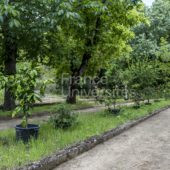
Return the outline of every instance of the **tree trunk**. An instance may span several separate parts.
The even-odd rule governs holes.
[[[12,97],[11,91],[6,88],[5,89],[4,100],[4,104],[3,108],[5,111],[9,111],[14,109],[15,107],[15,101],[14,97]]]
[[[4,107],[3,105],[4,110],[9,111],[9,110],[13,110],[15,107],[15,100],[14,96],[13,96],[11,91],[10,88],[9,89],[7,84],[5,88],[4,101]],[[16,74],[16,60],[14,57],[12,60],[12,58],[7,62],[9,63],[5,63],[5,75],[11,75]]]
[[[13,37],[13,36],[8,29],[3,29],[5,30],[3,31],[4,39],[4,74],[7,76],[11,75],[15,75],[16,73],[16,66],[17,50],[17,46],[15,37]],[[4,101],[4,110],[8,110],[7,111],[11,110],[15,108],[15,98],[13,96],[10,87],[9,89],[7,84],[5,88]]]
[[[69,83],[69,87],[68,94],[66,101],[68,104],[75,104],[76,103],[77,91],[78,93],[77,85],[75,81],[75,77],[73,75],[70,79]]]
[[[66,102],[69,104],[76,104],[77,101],[76,98],[77,95],[74,93],[73,94],[74,89],[73,91],[69,91],[73,93],[72,95],[68,95],[67,98]]]
[[[150,99],[148,97],[147,101],[149,105],[150,102]]]
[[[94,20],[95,26],[93,31],[93,35],[92,33],[91,38],[88,37],[85,41],[87,42],[85,43],[86,49],[83,54],[81,63],[78,69],[72,69],[73,68],[73,63],[71,63],[71,69],[72,72],[75,78],[76,79],[84,74],[85,71],[91,58],[92,58],[92,51],[88,49],[90,49],[94,46],[99,42],[98,34],[100,33],[101,19],[101,17],[102,13],[96,18],[95,22]],[[73,104],[76,103],[76,97],[78,89],[77,88],[77,84],[76,84],[72,82],[69,87],[69,94],[68,94],[66,102],[69,103]],[[106,1],[107,0],[102,0],[102,3],[105,3]]]

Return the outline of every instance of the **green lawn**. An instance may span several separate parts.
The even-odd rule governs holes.
[[[55,110],[57,110],[58,105],[59,107],[59,102],[58,104],[51,105],[39,106],[35,107],[30,111],[31,113],[31,115],[37,114],[36,115],[40,114],[44,112],[55,112]],[[77,102],[77,104],[72,104],[74,105],[63,103],[64,105],[72,110],[75,110],[88,108],[93,106],[96,104],[93,102],[88,102],[81,101]],[[10,111],[4,111],[0,110],[0,118],[3,117],[12,117],[12,112]]]
[[[17,143],[15,140],[15,133],[13,128],[9,130],[0,132],[0,169],[6,169],[22,165],[34,161],[38,160],[45,156],[52,154],[54,151],[59,150],[65,147],[74,143],[85,139],[91,136],[96,135],[116,127],[124,123],[138,118],[148,114],[150,112],[163,107],[170,104],[170,101],[163,101],[155,103],[151,105],[144,105],[139,109],[135,110],[134,108],[130,107],[124,107],[121,112],[120,116],[110,116],[106,115],[104,111],[102,112],[98,112],[91,114],[90,113],[84,114],[79,114],[78,117],[79,124],[66,131],[62,130],[55,130],[50,123],[41,124],[39,140],[35,141],[31,141],[29,145],[25,145],[21,143]]]
[[[91,107],[98,105],[100,104],[94,101],[85,101],[81,100],[80,102],[80,100],[76,103],[78,104],[70,104],[62,103],[67,107],[68,107],[72,110],[76,110],[83,109]],[[59,104],[59,103],[52,105],[38,106],[33,108],[30,112],[31,115],[36,115],[34,114],[38,115],[41,114],[45,112],[55,112],[55,111],[57,108]],[[0,118],[5,117],[13,118],[12,117],[12,112],[10,111],[4,111],[0,110]],[[118,99],[117,102],[118,103],[130,102],[131,101],[126,101],[123,99]],[[1,97],[2,97],[1,94],[0,96]],[[1,101],[1,99],[0,97],[0,101]],[[1,93],[1,90],[0,92]]]

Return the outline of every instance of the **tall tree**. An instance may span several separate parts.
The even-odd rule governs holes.
[[[131,54],[131,60],[142,61],[146,60],[146,57],[150,61],[154,61],[159,71],[157,77],[157,86],[165,86],[169,80],[169,75],[170,73],[168,67],[169,69],[169,59],[168,54],[169,56],[170,31],[169,27],[170,23],[170,1],[168,0],[155,0],[152,7],[150,9],[146,8],[145,9],[145,15],[149,18],[150,22],[150,24],[142,24],[135,28],[134,30],[136,34],[135,38],[131,43],[133,51]]]
[[[13,7],[13,0],[9,0],[11,1],[1,1],[0,5],[1,13],[1,17],[0,15],[1,21],[1,25],[2,41],[2,51],[3,49],[2,55],[3,59],[0,61],[3,61],[4,65],[4,74],[8,76],[8,75],[12,75],[16,73],[16,60],[18,51],[16,38],[17,39],[16,34],[15,36],[14,31],[19,25],[19,23],[17,19],[19,15],[18,11]],[[10,110],[14,108],[15,106],[15,100],[12,95],[12,94],[7,86],[6,86],[5,90],[4,101],[4,109],[6,110]]]
[[[150,29],[154,36],[154,40],[155,38],[160,44],[160,38],[162,37],[167,38],[167,41],[170,42],[170,24],[170,1],[168,0],[155,0],[151,9],[150,14],[151,25]]]
[[[12,0],[2,0],[0,3],[0,43],[2,51],[0,60],[1,64],[4,68],[3,72],[6,76],[11,75],[15,75],[16,71],[16,62],[21,60],[32,60],[39,61],[43,58],[46,53],[44,50],[44,38],[46,33],[50,30],[55,29],[57,24],[63,17],[69,9],[69,5],[72,1],[71,0],[66,3],[66,1],[62,0],[57,1],[53,0],[49,1],[50,0],[38,0],[34,1],[20,0],[16,1]],[[4,107],[5,110],[12,110],[15,106],[15,100],[11,93],[7,83],[5,90]]]
[[[69,86],[69,93],[67,97],[67,103],[76,103],[77,87],[77,80],[80,76],[93,74],[102,67],[106,67],[112,58],[121,54],[122,52],[130,50],[130,46],[126,43],[135,36],[134,35],[130,28],[144,20],[142,12],[138,9],[141,8],[141,4],[135,3],[131,1],[124,1],[97,0],[93,1],[85,0],[83,1],[79,1],[74,3],[74,9],[79,17],[79,23],[71,23],[60,27],[54,35],[52,42],[50,38],[51,46],[61,50],[61,54],[56,54],[56,51],[51,51],[50,59],[50,63],[56,68],[59,75],[63,73],[67,73],[71,78]],[[62,45],[58,43],[63,41]]]

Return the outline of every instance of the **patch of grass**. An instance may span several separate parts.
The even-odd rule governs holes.
[[[57,111],[57,109],[59,105],[60,104],[53,104],[55,105],[51,105],[39,106],[35,107],[30,111],[31,115],[37,114],[36,115],[40,114],[44,112],[55,112],[56,109]],[[63,105],[64,105],[69,108],[71,109],[69,110],[76,110],[83,109],[94,106],[94,102],[88,102],[81,101],[77,102],[77,104],[72,104],[74,105],[64,103]],[[10,111],[4,111],[0,110],[0,117],[12,117],[12,112]]]
[[[154,103],[151,105],[142,105],[140,109],[135,109],[132,107],[123,107],[120,114],[116,116],[107,115],[104,111],[100,112],[83,114],[78,114],[78,125],[75,126],[67,130],[55,130],[50,123],[46,123],[41,125],[39,138],[36,141],[32,140],[27,146],[22,143],[17,143],[15,140],[15,133],[13,129],[5,131],[0,131],[0,169],[7,169],[19,166],[34,161],[41,159],[41,158],[51,154],[55,151],[63,148],[74,143],[85,139],[89,137],[94,135],[98,135],[106,131],[116,127],[127,122],[138,118],[146,115],[150,112],[168,105],[170,101],[161,101],[158,103]]]
[[[94,106],[94,103],[90,102],[92,103],[89,102],[79,101],[75,104],[71,104],[63,103],[64,106],[69,108],[71,110],[76,110],[88,108]],[[58,108],[60,105],[58,104],[54,104],[56,105],[45,106],[41,106],[35,107],[31,110],[31,114],[39,113],[44,112],[55,112]]]

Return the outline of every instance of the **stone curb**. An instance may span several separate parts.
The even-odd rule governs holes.
[[[88,138],[88,139],[71,146],[60,151],[57,151],[56,153],[41,160],[30,164],[23,167],[17,168],[14,170],[50,170],[67,161],[73,158],[74,158],[82,153],[87,151],[93,148],[97,145],[102,143],[114,137],[136,125],[155,115],[161,112],[170,108],[170,106],[166,106],[166,107],[160,109],[150,113],[150,114],[146,116],[133,121],[127,123],[111,130],[103,133],[100,135],[95,136]]]

